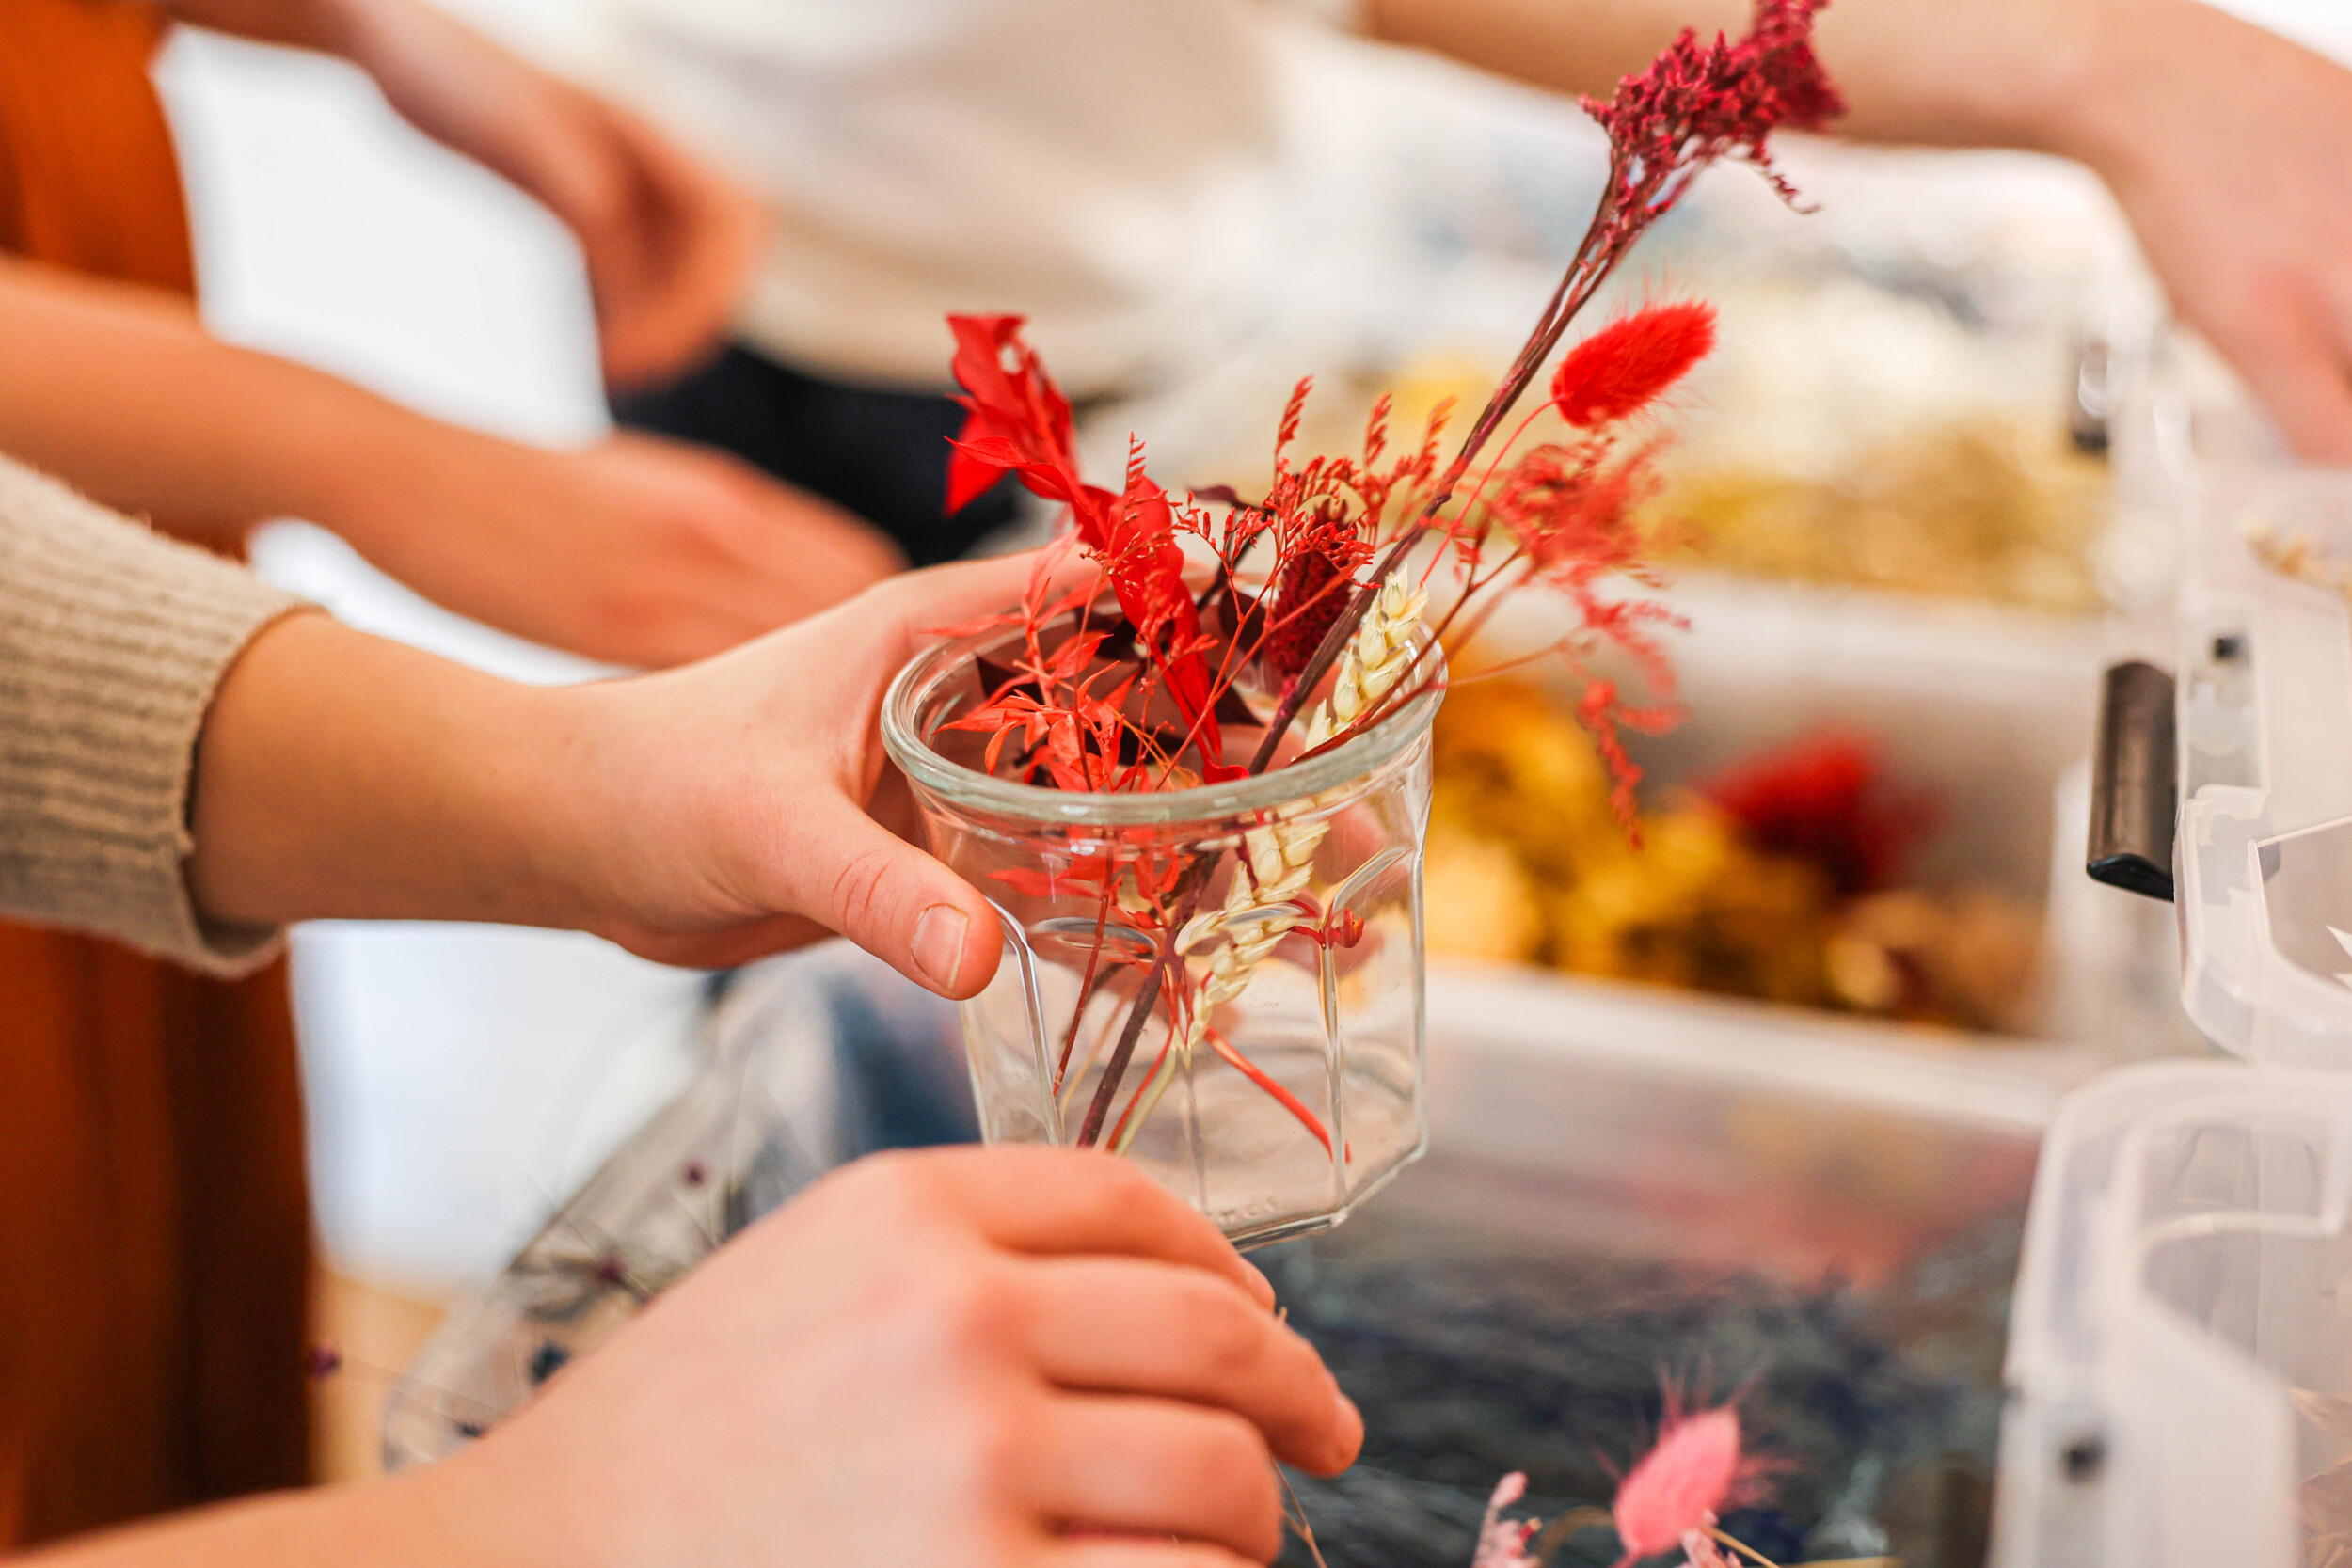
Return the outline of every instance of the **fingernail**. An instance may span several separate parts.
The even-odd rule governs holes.
[[[1277,1293],[1269,1278],[1255,1265],[1244,1259],[1244,1264],[1252,1292],[1263,1305],[1270,1308],[1277,1303]]]
[[[929,984],[945,992],[956,985],[969,927],[969,918],[954,905],[930,906],[919,918],[913,941],[913,958]]]
[[[1360,1446],[1365,1434],[1365,1425],[1359,1408],[1343,1392],[1338,1395],[1339,1424],[1343,1434],[1343,1447],[1351,1456]]]

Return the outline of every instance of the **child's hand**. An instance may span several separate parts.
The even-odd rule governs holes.
[[[999,920],[984,894],[901,835],[915,831],[903,785],[885,765],[877,719],[889,680],[937,631],[1012,607],[1028,584],[1035,558],[1016,556],[897,576],[843,605],[706,662],[653,675],[560,689],[520,688],[306,613],[267,627],[242,654],[211,704],[198,754],[188,880],[198,910],[215,922],[266,926],[314,917],[478,920],[588,929],[660,961],[725,966],[838,931],[943,995],[970,996],[990,979],[1003,946]]]

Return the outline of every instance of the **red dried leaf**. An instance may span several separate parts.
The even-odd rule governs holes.
[[[1084,483],[1076,459],[1070,405],[1023,336],[1025,317],[958,315],[948,319],[958,345],[952,366],[968,419],[951,457],[947,505],[951,513],[969,503],[1009,471],[1039,496],[1069,504],[1087,551],[1103,563],[1122,610],[1137,629],[1137,639],[1164,667],[1167,689],[1192,728],[1200,751],[1203,776],[1215,780],[1239,772],[1224,764],[1209,674],[1200,655],[1200,621],[1184,576],[1173,509],[1165,491],[1144,475],[1139,451],[1132,454],[1125,491],[1119,495]]]
[[[1613,811],[1629,834],[1638,835],[1638,786],[1645,772],[1624,749],[1620,726],[1627,714],[1617,687],[1610,680],[1592,680],[1585,686],[1578,705],[1579,718],[1590,736],[1613,780],[1611,800]]]
[[[961,511],[1009,471],[1018,472],[1031,489],[1047,498],[1077,504],[1079,484],[1070,405],[1021,337],[1023,316],[950,316],[947,321],[957,341],[951,372],[965,394],[958,400],[967,409],[967,420],[950,456],[946,510],[951,514]]]

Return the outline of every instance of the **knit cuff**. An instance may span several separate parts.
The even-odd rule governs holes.
[[[195,746],[212,698],[230,667],[257,631],[304,603],[220,558],[165,539],[22,467],[0,459],[0,911],[30,921],[94,931],[208,974],[230,975],[256,969],[274,953],[277,931],[209,922],[193,907],[184,877]]]

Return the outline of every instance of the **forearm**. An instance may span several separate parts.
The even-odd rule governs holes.
[[[302,515],[336,528],[356,484],[436,441],[473,439],[326,373],[213,339],[184,303],[152,291],[86,279],[36,264],[0,260],[0,335],[8,373],[0,374],[0,447],[118,510],[151,515],[170,531],[213,546],[232,546],[252,525],[277,515]]]
[[[350,45],[352,0],[159,0],[163,9],[179,21],[262,41],[339,54],[346,53]]]
[[[197,757],[189,885],[198,907],[213,920],[268,927],[306,918],[409,918],[577,926],[590,917],[562,847],[569,842],[564,762],[573,713],[591,700],[575,691],[517,686],[312,615],[267,628],[232,666],[207,715]]]
[[[423,1472],[370,1486],[339,1488],[259,1497],[67,1543],[24,1559],[24,1568],[481,1568],[492,1559],[477,1552],[445,1514],[441,1482]],[[474,1538],[487,1533],[503,1511],[472,1519]]]
[[[2081,117],[2111,72],[2113,51],[2137,29],[2137,14],[2179,8],[2192,0],[1836,0],[1817,20],[1817,51],[1850,105],[1838,133],[1871,141],[2017,147],[2081,155]],[[1747,0],[1366,0],[1367,25],[1375,36],[1451,54],[1468,62],[1556,90],[1607,97],[1620,77],[1638,71],[1684,26],[1738,37],[1752,12]]]
[[[485,36],[431,0],[161,0],[167,11],[183,21],[261,40],[335,55],[367,72],[395,109],[424,134],[501,174],[543,201],[548,198],[543,164],[561,153],[544,139],[545,127],[530,123],[521,104],[538,87],[538,74]]]

